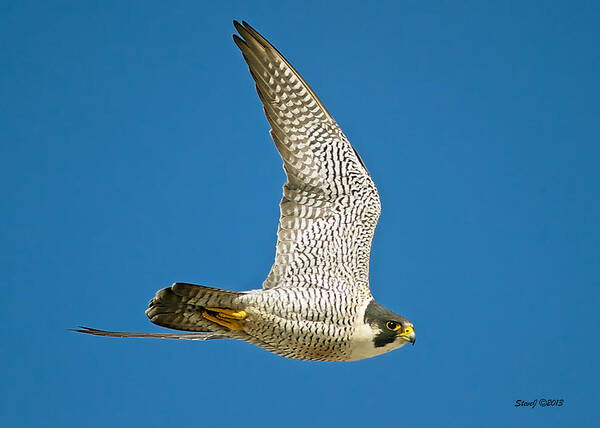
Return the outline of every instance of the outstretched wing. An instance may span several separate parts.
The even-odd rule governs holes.
[[[267,118],[272,128],[270,133],[282,158],[288,181],[284,184],[275,261],[262,287],[348,287],[351,293],[369,293],[368,277],[369,259],[372,238],[380,213],[380,201],[375,185],[360,158],[331,116],[309,86],[283,56],[263,37],[245,22],[233,22],[241,37],[233,36],[235,42],[242,52],[253,78]]]

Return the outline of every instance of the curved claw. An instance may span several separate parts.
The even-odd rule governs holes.
[[[247,313],[244,310],[238,311],[222,308],[207,307],[205,311],[201,314],[204,318],[217,324],[228,328],[232,330],[243,330],[243,325],[242,321],[247,317]]]

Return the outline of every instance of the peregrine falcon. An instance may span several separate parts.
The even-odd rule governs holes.
[[[287,178],[281,201],[275,260],[261,289],[237,292],[179,282],[159,291],[149,304],[146,314],[152,323],[188,333],[136,333],[104,331],[80,326],[76,331],[94,335],[118,337],[145,337],[200,340],[230,338],[249,342],[281,356],[299,360],[352,361],[373,357],[415,342],[415,328],[408,319],[385,308],[373,299],[369,285],[369,258],[372,239],[381,210],[377,189],[361,158],[311,88],[277,49],[247,23],[233,21],[239,35],[232,36],[249,68],[271,129],[270,133],[281,157]]]

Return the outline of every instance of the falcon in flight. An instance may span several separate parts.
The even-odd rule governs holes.
[[[75,331],[96,335],[118,337],[147,337],[200,340],[229,338],[243,340],[285,357],[304,360],[351,361],[372,357],[415,342],[414,326],[409,320],[385,308],[373,299],[369,286],[369,258],[372,239],[381,210],[377,189],[360,157],[311,88],[285,58],[263,37],[247,23],[233,22],[239,34],[232,37],[247,63],[271,129],[270,133],[281,156],[287,177],[280,206],[281,215],[278,228],[275,261],[261,289],[237,292],[178,282],[159,291],[149,304],[146,314],[153,324],[185,332],[181,333],[141,333],[113,332],[81,327]]]

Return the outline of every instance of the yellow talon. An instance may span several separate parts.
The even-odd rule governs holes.
[[[232,330],[243,330],[242,322],[239,322],[247,317],[247,313],[244,311],[236,311],[228,309],[207,307],[205,311],[201,315],[206,319],[228,328]]]
[[[205,309],[209,311],[218,313],[218,316],[225,318],[237,320],[242,320],[247,317],[247,313],[244,310],[238,311],[222,308],[206,307]]]

